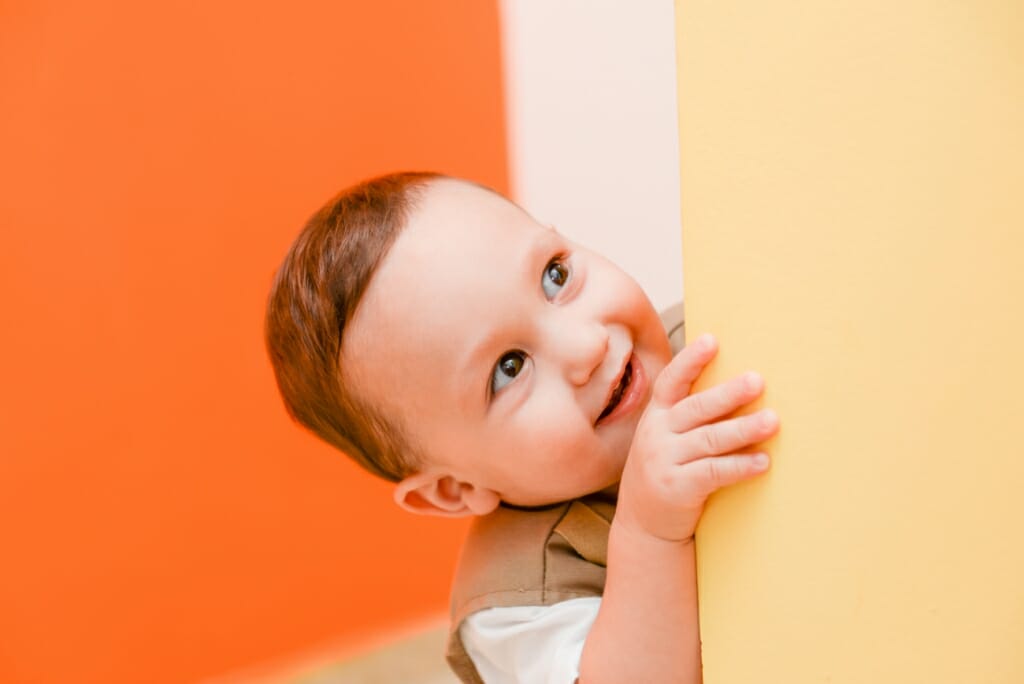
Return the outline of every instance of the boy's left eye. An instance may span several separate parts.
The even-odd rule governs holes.
[[[542,288],[546,297],[551,300],[557,295],[558,291],[564,287],[568,282],[571,276],[571,272],[567,264],[563,262],[563,257],[556,257],[547,264],[542,275]]]

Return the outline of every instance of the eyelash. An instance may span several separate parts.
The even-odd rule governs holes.
[[[492,398],[511,383],[522,371],[526,367],[527,354],[520,350],[512,350],[502,354],[498,361],[492,369],[487,388],[488,398]],[[553,299],[573,281],[573,271],[568,262],[568,256],[564,254],[559,254],[547,262],[541,276],[541,290],[549,300]],[[510,370],[515,368],[515,374],[510,377],[505,385],[496,389],[494,383],[499,370],[508,363],[511,363]],[[562,270],[556,271],[563,279],[561,283],[551,280],[559,289],[549,297],[545,284],[546,279],[552,274],[552,269],[556,266],[560,266]]]

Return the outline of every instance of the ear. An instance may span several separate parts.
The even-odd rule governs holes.
[[[469,515],[484,515],[494,510],[500,502],[500,497],[496,492],[457,480],[451,475],[436,473],[417,473],[406,478],[397,484],[394,493],[394,499],[399,506],[413,513],[446,517],[463,517]]]

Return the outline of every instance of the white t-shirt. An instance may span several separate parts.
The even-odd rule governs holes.
[[[486,684],[572,684],[576,681],[584,643],[600,606],[600,596],[567,600],[550,606],[523,606],[488,608],[471,614],[460,627],[460,635],[467,653]]]

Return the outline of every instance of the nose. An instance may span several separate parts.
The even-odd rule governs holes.
[[[572,321],[566,325],[556,347],[561,349],[567,379],[575,385],[581,386],[586,384],[597,369],[601,366],[609,351],[609,332],[605,326],[597,322]]]

